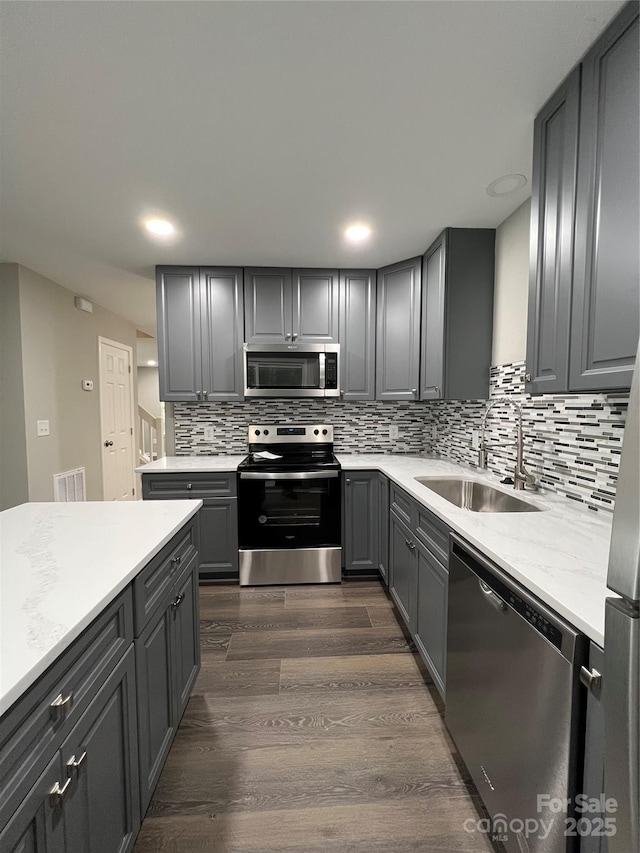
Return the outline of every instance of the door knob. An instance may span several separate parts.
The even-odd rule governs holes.
[[[114,441],[108,440],[104,442],[104,446],[107,447],[113,446],[113,442]]]

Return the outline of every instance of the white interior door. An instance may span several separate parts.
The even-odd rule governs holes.
[[[100,337],[99,345],[101,430],[103,487],[103,500],[130,500],[134,498],[134,464],[132,348]]]

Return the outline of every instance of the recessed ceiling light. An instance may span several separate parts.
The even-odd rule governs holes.
[[[486,189],[486,193],[491,197],[504,197],[515,193],[527,184],[527,177],[521,174],[507,174],[496,179],[489,184]]]
[[[353,224],[345,229],[345,237],[352,242],[361,242],[367,239],[371,233],[371,228],[364,224]]]
[[[157,366],[157,362],[154,360],[148,360],[147,362],[147,366]]]
[[[154,235],[164,237],[172,236],[175,232],[175,228],[173,224],[166,220],[157,218],[153,218],[145,221],[144,224],[147,230]]]

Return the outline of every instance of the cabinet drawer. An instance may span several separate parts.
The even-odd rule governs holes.
[[[178,474],[143,474],[143,499],[176,499],[212,497],[233,497],[237,495],[237,476],[235,472],[218,474],[199,472],[188,475]]]
[[[448,526],[428,510],[418,505],[417,510],[417,515],[416,534],[439,561],[446,567],[448,566],[449,532]]]
[[[133,613],[131,587],[128,587],[71,646],[36,683],[0,720],[0,825],[4,824],[26,794],[38,775],[97,693],[106,678],[133,640]],[[55,700],[72,696],[67,704],[56,708]]]
[[[416,506],[412,499],[399,487],[392,483],[390,484],[390,507],[395,511],[399,518],[405,522],[411,529],[415,528],[416,522]]]
[[[195,523],[191,522],[187,527],[182,529],[147,565],[134,580],[135,637],[139,635],[155,611],[166,603],[166,599],[170,595],[177,573],[197,549],[197,531]]]

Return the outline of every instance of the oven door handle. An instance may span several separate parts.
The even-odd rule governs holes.
[[[284,472],[240,472],[240,479],[267,480],[296,480],[319,479],[334,479],[340,476],[340,470],[333,470],[329,471]]]

